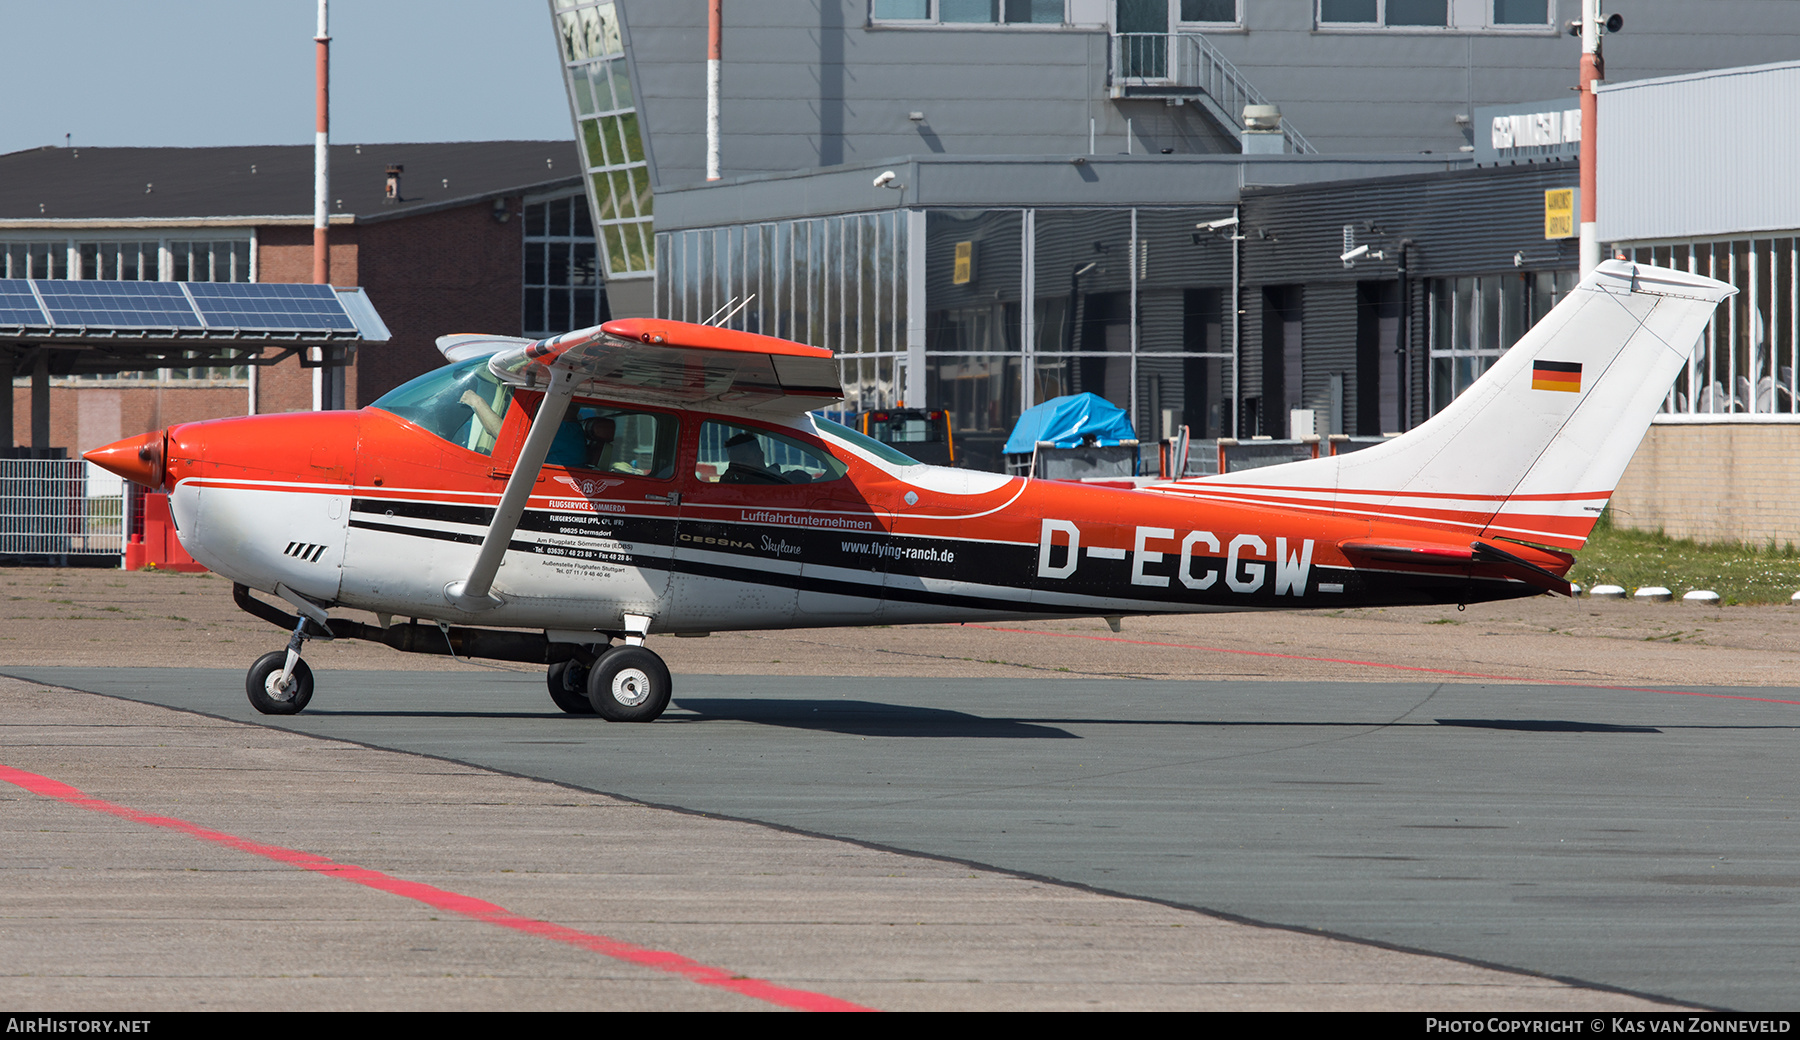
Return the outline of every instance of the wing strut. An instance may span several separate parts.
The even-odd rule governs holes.
[[[524,443],[468,578],[447,584],[444,597],[452,605],[469,613],[484,610],[503,604],[503,600],[490,591],[495,576],[524,511],[528,499],[570,402],[577,376],[569,369],[551,367],[551,381]]]

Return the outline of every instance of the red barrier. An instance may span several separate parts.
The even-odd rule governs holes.
[[[142,535],[134,533],[125,548],[125,566],[127,570],[162,569],[198,573],[207,569],[192,558],[180,544],[175,524],[169,510],[168,497],[165,493],[146,493],[141,496],[143,504]]]

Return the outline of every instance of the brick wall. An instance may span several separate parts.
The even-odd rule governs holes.
[[[1612,499],[1613,522],[1624,528],[1666,532],[1669,536],[1708,542],[1744,542],[1761,546],[1771,541],[1800,545],[1800,424],[1654,424],[1627,469]]]
[[[312,279],[313,229],[309,226],[279,226],[258,228],[257,277],[262,282],[310,283]],[[313,369],[303,368],[297,356],[259,370],[258,413],[270,413],[311,410],[313,401]],[[332,285],[347,286],[359,284],[361,251],[359,245],[362,228],[354,226],[333,226],[329,233],[330,279]],[[346,373],[347,388],[354,384],[354,373]],[[355,397],[347,391],[347,399],[354,407],[357,403]]]
[[[51,388],[51,445],[66,448],[70,457],[126,437],[178,423],[245,414],[248,394],[245,387],[85,387],[55,386]],[[30,444],[30,389],[21,385],[13,388],[13,444]]]
[[[519,335],[522,317],[522,199],[506,199],[507,221],[496,221],[492,202],[369,224],[332,227],[330,237],[332,284],[362,286],[394,337],[389,343],[364,345],[345,377],[347,406],[360,408],[396,386],[443,363],[434,343],[439,335],[461,332]],[[51,390],[51,445],[77,453],[174,423],[241,415],[248,411],[249,395],[246,387],[157,387],[78,388],[58,386]],[[310,282],[312,274],[312,227],[273,226],[258,228],[258,280],[265,282]],[[266,413],[311,409],[313,373],[293,357],[258,370],[257,411]],[[27,386],[13,387],[13,444],[30,444],[30,392]]]

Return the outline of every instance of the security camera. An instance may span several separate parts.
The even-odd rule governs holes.
[[[895,180],[897,174],[893,171],[889,170],[881,173],[874,179],[873,186],[878,187],[885,187]]]
[[[1214,232],[1236,226],[1239,221],[1237,215],[1201,223],[1195,226],[1200,229]]]
[[[1350,263],[1369,254],[1370,250],[1369,246],[1365,245],[1361,245],[1341,254],[1339,260],[1345,263]]]

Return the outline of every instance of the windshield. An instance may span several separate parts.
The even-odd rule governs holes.
[[[390,412],[470,451],[491,454],[513,391],[490,373],[486,357],[477,357],[437,369],[397,387],[374,402],[371,407]]]

